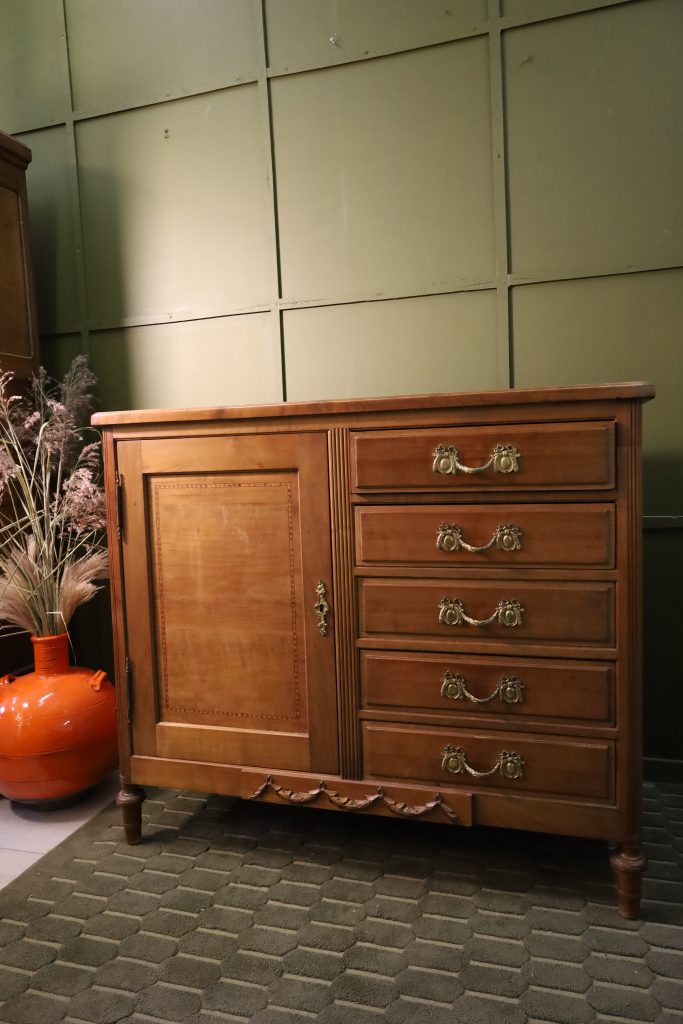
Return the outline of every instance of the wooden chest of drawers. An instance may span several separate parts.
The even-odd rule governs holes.
[[[640,412],[653,390],[646,383],[608,386],[222,409],[100,413],[93,421],[104,428],[122,767],[121,803],[129,841],[138,841],[143,784],[173,785],[241,796],[459,825],[486,824],[612,840],[620,912],[637,916],[644,859],[640,856]]]

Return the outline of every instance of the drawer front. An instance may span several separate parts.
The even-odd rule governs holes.
[[[435,580],[363,579],[359,581],[359,615],[361,636],[433,638],[483,646],[490,641],[506,641],[522,645],[526,642],[573,643],[614,647],[614,585],[610,583],[586,582],[558,582],[546,583],[511,580],[486,581],[449,579]]]
[[[614,668],[611,664],[535,659],[517,659],[430,655],[411,652],[365,652],[360,659],[362,705],[366,708],[448,713],[472,716],[503,715],[519,718],[533,717],[576,720],[581,722],[607,724],[614,720]]]
[[[613,799],[614,744],[607,740],[558,739],[510,733],[490,733],[432,727],[399,726],[387,723],[366,723],[363,728],[364,777],[383,779],[400,778],[446,785],[463,785],[471,788],[490,787],[510,793],[534,792],[601,800]]]
[[[535,424],[360,432],[352,435],[352,485],[355,490],[507,490],[511,491],[570,487],[578,490],[612,488],[615,480],[615,443],[614,424],[610,422]]]
[[[611,568],[614,564],[614,506],[610,504],[495,505],[366,506],[356,507],[356,561],[362,565],[381,564],[458,566],[479,567],[490,565],[510,567],[533,566]]]

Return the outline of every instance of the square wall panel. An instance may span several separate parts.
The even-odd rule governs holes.
[[[54,127],[24,135],[20,139],[32,150],[32,160],[27,169],[27,189],[34,272],[39,323],[41,333],[61,333],[78,330],[81,320],[78,292],[77,265],[77,245],[72,205],[73,163],[65,127]]]
[[[91,334],[91,361],[100,383],[99,392],[103,409],[208,407],[280,401],[282,397],[280,350],[267,314],[254,314],[175,324],[165,324],[98,332]]]
[[[217,89],[236,82],[254,79],[256,74],[256,25],[253,0],[196,0],[192,2],[170,3],[164,0],[65,0],[74,104],[77,110],[96,111],[122,109],[162,99],[172,95],[196,93]]]
[[[61,0],[3,0],[0,4],[0,125],[5,132],[13,133],[65,120],[68,105],[66,90],[66,61]]]
[[[528,277],[591,271],[611,271],[683,261],[683,191],[680,186],[683,157],[683,77],[682,68],[683,4],[678,0],[651,0],[629,3],[505,32],[504,49],[510,207],[511,267],[514,274]]]
[[[286,70],[293,67],[332,65],[351,59],[360,59],[373,53],[398,51],[445,41],[479,29],[487,23],[487,0],[455,0],[451,4],[439,0],[383,0],[306,0],[265,0],[266,33],[269,63],[273,70]]]
[[[488,52],[486,39],[475,39],[271,81],[283,296],[288,299],[336,299],[455,290],[465,283],[489,283],[494,275],[494,246]]]
[[[683,514],[683,429],[681,425],[681,396],[683,392],[683,344],[680,333],[683,322],[683,269],[585,280],[515,287],[512,292],[515,382],[518,387],[592,384],[645,379],[656,386],[656,398],[644,406],[645,512],[649,514]]]
[[[454,391],[480,390],[497,387],[496,305],[494,292],[474,291],[465,293],[292,310],[284,312],[284,328],[287,396],[290,401]]]
[[[98,326],[114,326],[131,321],[156,322],[216,315],[263,303],[270,294],[270,203],[257,86],[249,85],[77,123],[77,143],[90,319]]]

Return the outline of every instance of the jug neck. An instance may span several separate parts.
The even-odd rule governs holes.
[[[42,676],[65,672],[69,667],[68,634],[63,633],[53,636],[31,637],[34,653],[35,671],[37,675]]]

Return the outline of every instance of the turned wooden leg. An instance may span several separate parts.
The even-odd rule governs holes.
[[[116,804],[122,810],[126,843],[133,845],[138,843],[141,838],[142,814],[142,804],[146,796],[144,789],[136,785],[128,783],[121,779],[121,789],[116,798]]]
[[[636,919],[640,917],[641,882],[643,874],[647,866],[647,860],[640,852],[639,843],[623,843],[611,856],[610,861],[615,871],[618,909],[621,916],[627,919]]]

